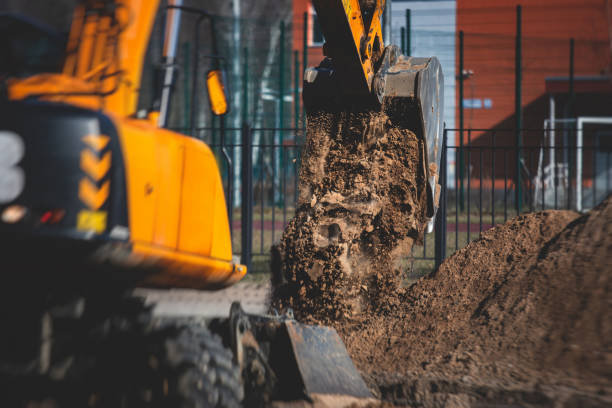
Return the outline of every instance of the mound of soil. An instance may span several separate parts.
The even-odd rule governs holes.
[[[327,323],[340,319],[357,317],[367,310],[391,307],[385,294],[390,282],[399,281],[399,272],[393,263],[403,255],[408,254],[414,241],[422,235],[425,218],[426,198],[422,142],[404,126],[399,126],[384,113],[365,108],[361,110],[318,113],[308,116],[308,140],[302,156],[299,185],[299,197],[296,215],[289,224],[275,252],[273,267],[276,277],[273,306],[280,308],[292,307],[299,319]]]
[[[336,324],[354,361],[383,399],[410,404],[441,405],[468,405],[485,402],[543,406],[609,406],[612,402],[612,261],[612,199],[583,216],[568,211],[548,211],[521,216],[482,234],[481,238],[456,253],[433,274],[418,281],[401,295],[402,304],[386,314],[371,315],[358,322],[341,321]]]

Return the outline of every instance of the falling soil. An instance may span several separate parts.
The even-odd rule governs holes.
[[[327,323],[341,319],[357,318],[365,313],[381,309],[390,310],[398,305],[389,302],[387,287],[391,285],[393,293],[401,275],[395,263],[402,255],[408,255],[414,241],[421,237],[426,219],[424,210],[426,199],[422,143],[413,132],[397,126],[386,114],[366,109],[355,109],[350,111],[309,115],[307,144],[304,151],[300,173],[298,206],[296,214],[285,231],[279,246],[274,249],[275,291],[274,306],[278,308],[292,307],[300,320]]]

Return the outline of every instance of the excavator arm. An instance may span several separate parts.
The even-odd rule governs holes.
[[[438,169],[440,160],[443,128],[443,80],[442,69],[436,57],[422,58],[402,55],[398,47],[394,45],[385,46],[382,37],[381,19],[386,0],[312,0],[325,38],[324,53],[327,58],[316,68],[307,68],[304,77],[304,104],[308,114],[315,115],[322,111],[338,111],[355,109],[358,105],[389,113],[397,126],[408,128],[422,140],[424,147],[422,173],[422,179],[427,180],[426,187],[428,200],[424,211],[429,220],[428,231],[433,230],[433,221],[438,205]]]
[[[317,13],[326,41],[324,47],[325,56],[332,58],[343,71],[342,76],[346,91],[352,93],[367,93],[371,91],[376,65],[382,54],[384,47],[382,35],[381,18],[385,4],[385,0],[378,0],[374,7],[364,13],[361,8],[358,0],[346,0],[342,1],[328,0],[314,0],[313,4]]]

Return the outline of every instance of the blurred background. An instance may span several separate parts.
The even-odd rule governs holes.
[[[550,208],[568,208],[584,211],[597,205],[612,189],[612,0],[456,0],[388,0],[384,23],[385,41],[399,46],[406,55],[439,57],[444,73],[445,132],[447,145],[444,149],[443,206],[437,219],[442,225],[406,260],[405,269],[417,276],[494,225],[520,213]],[[307,66],[316,65],[322,60],[324,39],[310,0],[184,0],[184,5],[202,8],[213,14],[231,94],[231,110],[223,119],[212,116],[207,108],[196,112],[196,130],[189,129],[193,97],[206,98],[191,91],[191,77],[201,78],[202,86],[211,63],[210,27],[187,15],[183,16],[169,127],[203,139],[214,148],[221,166],[230,205],[235,253],[242,254],[244,245],[249,245],[255,271],[268,269],[270,246],[277,242],[295,207],[300,150],[304,140],[304,113],[301,101],[302,73]],[[63,49],[76,0],[0,0],[0,29],[8,39],[27,38],[6,14],[19,13],[38,21],[49,48]],[[163,14],[159,15],[149,47],[143,83],[158,83],[162,46]],[[245,126],[250,134],[253,165],[250,173],[243,174],[240,167]],[[250,209],[243,207],[241,186],[245,176],[253,179],[254,200]],[[62,62],[58,52],[49,52],[39,63],[47,69]],[[153,87],[143,87],[140,96],[142,109],[151,105]],[[243,242],[241,231],[246,227],[252,231],[251,243]],[[252,223],[243,223],[243,211],[252,211]],[[24,43],[24,50],[31,50],[36,42]],[[197,55],[198,65],[194,72],[193,55]]]

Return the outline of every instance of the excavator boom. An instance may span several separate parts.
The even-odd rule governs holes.
[[[324,48],[324,55],[336,61],[341,73],[345,92],[361,94],[370,93],[375,72],[375,65],[382,55],[384,47],[382,35],[381,18],[385,4],[385,0],[380,0],[367,10],[362,10],[358,0],[346,0],[342,1],[330,0],[314,0],[313,4],[317,13],[326,41]]]

